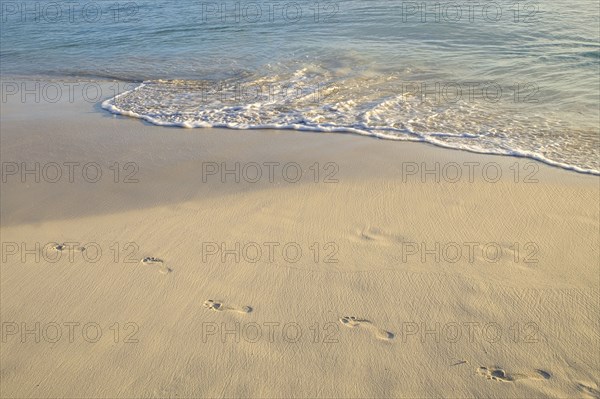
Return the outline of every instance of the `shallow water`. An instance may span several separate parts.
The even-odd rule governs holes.
[[[439,2],[361,1],[325,2],[147,1],[131,2],[3,2],[0,52],[2,75],[108,78],[145,83],[103,104],[113,112],[140,117],[157,124],[190,127],[219,126],[241,129],[263,127],[355,133],[396,140],[415,140],[474,151],[524,156],[583,172],[599,173],[599,109],[600,98],[599,57],[599,3],[590,1],[502,2]]]

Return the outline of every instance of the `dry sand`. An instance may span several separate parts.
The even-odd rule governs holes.
[[[260,130],[182,129],[151,126],[134,119],[113,116],[84,101],[31,104],[10,99],[2,104],[0,145],[4,172],[1,193],[1,397],[39,398],[112,397],[330,397],[461,397],[523,398],[528,397],[600,397],[599,270],[599,177],[574,173],[524,159],[475,154],[414,143],[399,143],[349,135]],[[237,184],[232,176],[207,175],[202,171],[223,164],[232,170],[237,162],[245,172]],[[83,164],[97,163],[103,175],[96,184],[83,179]],[[40,164],[40,176],[9,174],[11,166]],[[407,168],[433,168],[440,164],[439,183],[434,176],[406,175]],[[463,177],[451,183],[453,162],[461,166]],[[65,162],[75,162],[73,182],[69,182]],[[294,179],[297,163],[302,169],[302,178],[293,184],[282,177]],[[261,165],[263,176],[253,183],[255,163]],[[269,180],[267,162],[275,162],[273,181]],[[64,176],[52,184],[56,164]],[[474,179],[470,182],[467,165],[474,165]],[[497,167],[503,176],[492,183]],[[93,164],[84,177],[94,178]],[[120,171],[115,183],[114,163]],[[66,245],[52,250],[50,243]]]

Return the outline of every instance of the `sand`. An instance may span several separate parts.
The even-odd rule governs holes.
[[[9,398],[256,397],[398,398],[461,397],[523,398],[528,397],[600,397],[600,362],[599,177],[566,171],[526,159],[476,154],[415,143],[386,141],[351,135],[268,130],[181,129],[152,126],[135,119],[114,116],[76,96],[75,101],[24,103],[12,97],[2,103],[0,144],[3,172],[1,191],[1,303],[0,396]],[[221,176],[221,169],[235,170],[237,162],[240,173]],[[24,166],[35,172],[21,175]],[[69,182],[69,164],[74,172]]]

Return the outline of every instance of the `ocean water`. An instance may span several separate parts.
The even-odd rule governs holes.
[[[223,127],[240,129],[271,128],[359,134],[392,140],[412,140],[471,151],[527,157],[580,172],[600,174],[600,37],[599,2],[587,0],[547,0],[543,2],[493,1],[431,1],[361,0],[329,1],[224,1],[162,0],[73,2],[1,0],[0,70],[4,79],[10,76],[101,79],[112,79],[139,83],[135,89],[122,93],[102,104],[108,111],[140,118],[155,124],[190,128]]]

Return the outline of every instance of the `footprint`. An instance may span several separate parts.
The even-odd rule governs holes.
[[[239,307],[235,306],[224,306],[223,303],[210,299],[204,302],[203,306],[211,310],[216,311],[232,311],[245,314],[252,312],[254,310],[248,306]]]
[[[344,316],[339,319],[341,323],[350,328],[365,327],[371,330],[375,335],[379,339],[388,341],[394,338],[394,334],[388,331],[379,328],[374,325],[368,320],[364,319],[360,319],[356,317],[352,316]]]
[[[149,265],[155,265],[153,264],[160,265],[159,273],[163,274],[167,274],[171,272],[172,270],[165,265],[163,260],[158,258],[152,257],[146,257],[141,260],[141,263]]]
[[[382,231],[378,228],[374,227],[370,227],[360,231],[360,238],[367,241],[374,241],[379,240],[383,238],[382,233]]]
[[[551,375],[549,372],[539,369],[534,370],[534,372],[529,374],[510,374],[506,372],[503,368],[497,366],[485,367],[487,366],[482,366],[477,369],[477,373],[481,375],[490,380],[505,382],[513,382],[518,380],[527,379],[535,379],[539,380],[544,379],[550,379]]]
[[[506,382],[510,382],[515,381],[515,376],[506,373],[503,369],[495,367],[488,367],[482,366],[477,369],[477,373],[483,376],[488,379],[498,381]]]
[[[596,399],[600,399],[600,391],[596,389],[581,383],[578,384],[578,389],[582,392],[586,394],[590,397]]]
[[[54,243],[51,248],[57,251],[61,252],[67,248],[67,247],[64,243],[62,244]]]
[[[469,362],[467,360],[461,359],[450,365],[450,367],[452,367],[464,364],[469,364]]]
[[[376,242],[382,245],[389,245],[398,244],[404,241],[404,237],[389,233],[388,233],[377,227],[370,226],[361,229],[359,228],[356,229],[356,236],[354,236],[354,240],[361,242]]]
[[[535,372],[537,375],[538,376],[534,375],[530,378],[545,379],[549,379],[551,378],[551,374],[548,372],[540,369],[536,369]],[[539,378],[540,377],[542,378]]]
[[[67,250],[70,246],[64,243],[58,244],[60,243],[52,243],[51,245],[51,249],[60,252]],[[74,250],[78,252],[82,252],[85,251],[85,247],[81,246],[77,247],[75,247]]]

